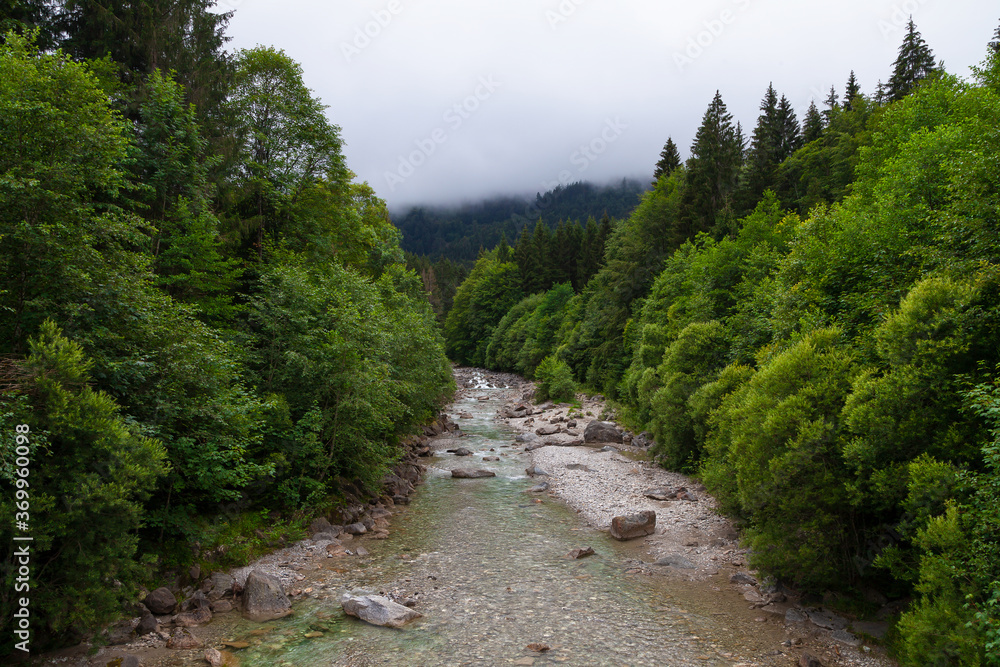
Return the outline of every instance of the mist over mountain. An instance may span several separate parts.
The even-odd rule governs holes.
[[[559,221],[578,221],[584,224],[588,218],[599,219],[606,215],[612,218],[625,218],[638,204],[642,194],[649,189],[648,183],[635,179],[624,178],[616,183],[604,185],[582,182],[559,185],[544,194],[538,192],[535,196],[503,195],[453,206],[428,205],[411,207],[392,214],[393,222],[403,234],[402,248],[410,253],[462,262],[475,261],[480,248],[491,249],[504,237],[512,243],[526,226],[531,229],[539,219],[550,227],[555,227]]]

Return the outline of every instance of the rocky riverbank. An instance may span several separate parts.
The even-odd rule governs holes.
[[[347,503],[328,516],[317,517],[310,525],[310,538],[271,553],[250,564],[227,571],[203,572],[198,566],[175,576],[169,585],[144,593],[131,615],[110,627],[96,640],[37,658],[31,664],[49,666],[98,667],[171,667],[179,665],[239,665],[235,651],[249,644],[237,637],[234,628],[244,619],[258,623],[290,614],[293,603],[310,598],[333,598],[347,585],[348,574],[365,567],[370,543],[390,537],[392,515],[404,510],[427,469],[420,461],[431,454],[430,441],[441,436],[461,436],[459,425],[443,414],[423,428],[423,434],[402,441],[403,456],[383,481],[382,495],[366,500],[359,489],[349,493]]]
[[[495,417],[518,431],[515,447],[528,455],[527,472],[539,482],[533,491],[564,501],[594,527],[609,531],[609,540],[616,531],[613,523],[616,517],[630,517],[633,527],[643,512],[655,515],[655,524],[637,527],[638,537],[629,541],[636,551],[623,565],[636,576],[666,577],[703,583],[716,591],[727,585],[740,593],[750,608],[759,611],[758,622],[783,625],[787,639],[774,650],[786,655],[794,664],[880,666],[892,665],[877,644],[864,639],[884,637],[886,623],[856,621],[828,610],[820,600],[804,602],[795,590],[765,580],[747,567],[746,550],[740,547],[738,533],[732,522],[718,513],[716,501],[697,480],[660,468],[648,460],[649,434],[633,434],[615,424],[603,397],[578,395],[578,405],[533,404],[534,384],[514,375],[467,369],[457,369],[458,385],[473,393],[477,380],[508,387],[508,402]]]

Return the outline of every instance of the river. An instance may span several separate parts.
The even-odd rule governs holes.
[[[513,432],[492,418],[505,399],[505,391],[484,384],[479,389],[461,392],[451,411],[471,413],[472,419],[463,419],[461,444],[476,453],[462,460],[443,452],[429,459],[428,474],[409,505],[394,516],[389,540],[363,542],[372,553],[364,561],[335,559],[304,581],[316,591],[316,597],[296,604],[294,616],[258,626],[235,620],[227,635],[251,645],[238,653],[240,665],[268,667],[354,666],[563,665],[680,665],[788,664],[789,657],[776,650],[784,637],[782,628],[764,621],[724,582],[688,582],[638,575],[627,563],[638,556],[637,546],[614,542],[603,532],[587,526],[570,508],[555,500],[524,493],[535,481],[526,477],[527,455],[512,450]],[[413,597],[423,617],[400,629],[379,628],[345,616],[339,606],[339,593],[352,586]],[[452,479],[449,468],[471,466],[496,471],[495,479]],[[593,546],[597,555],[577,560],[566,558],[571,549]],[[528,648],[529,643],[549,646],[543,653]],[[500,456],[500,462],[482,462],[484,456]]]

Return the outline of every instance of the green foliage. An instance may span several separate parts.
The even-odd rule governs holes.
[[[615,184],[601,185],[585,182],[562,184],[532,197],[502,196],[453,207],[415,207],[393,215],[393,221],[403,234],[403,247],[407,252],[428,257],[434,260],[444,259],[470,266],[477,260],[479,248],[495,248],[504,237],[510,243],[526,233],[530,236],[537,222],[544,221],[552,232],[559,221],[586,226],[588,218],[606,215],[614,220],[627,217],[636,206],[640,197],[648,188],[645,183],[627,179]],[[574,287],[580,290],[587,280]],[[563,282],[565,278],[559,278],[554,282]]]
[[[607,244],[604,266],[589,282],[581,295],[580,314],[572,327],[561,340],[560,357],[571,366],[575,377],[613,397],[617,392],[617,386],[629,362],[624,336],[628,321],[638,300],[648,292],[665,259],[685,238],[681,235],[678,211],[685,176],[684,169],[677,169],[669,178],[659,181],[654,191],[645,196],[633,214],[613,230]]]
[[[669,177],[672,172],[681,166],[682,162],[678,148],[669,136],[668,139],[661,152],[659,161],[657,162],[653,177],[653,186],[655,187],[657,181],[664,176]]]
[[[300,67],[275,50],[260,49],[240,55],[240,86],[228,102],[242,120],[227,141],[236,146],[237,177],[212,187],[213,169],[221,163],[185,95],[198,94],[157,71],[130,90],[109,85],[109,62],[77,63],[58,53],[40,53],[28,39],[9,33],[0,49],[0,326],[4,338],[0,481],[11,483],[12,423],[32,425],[34,576],[42,590],[31,598],[42,645],[76,639],[112,618],[149,577],[148,566],[217,560],[225,543],[233,547],[230,558],[248,556],[295,532],[270,528],[265,540],[234,538],[264,511],[329,507],[348,494],[375,493],[399,452],[398,441],[434,416],[455,385],[420,277],[403,267],[398,233],[370,186],[354,183],[342,160],[338,131],[302,83]],[[113,95],[137,101],[128,124],[112,111]],[[11,547],[6,547],[2,568],[8,584],[12,575]],[[9,621],[11,599],[4,594],[0,614]],[[120,63],[127,74],[142,71],[136,63]]]
[[[748,518],[747,538],[755,565],[778,577],[797,580],[806,586],[822,585],[848,570],[849,515],[840,481],[844,473],[838,450],[838,417],[849,390],[853,367],[853,354],[843,346],[841,333],[835,329],[821,329],[804,336],[801,340],[765,363],[751,378],[724,399],[712,419],[717,428],[710,436],[709,448],[715,458],[727,460],[736,488],[709,487]],[[734,491],[735,497],[725,497],[725,493]]]
[[[932,52],[917,30],[911,16],[907,24],[907,31],[895,62],[893,72],[888,84],[889,98],[894,102],[902,99],[913,91],[918,83],[936,71],[936,63]]]
[[[576,385],[572,377],[572,372],[566,363],[551,355],[541,361],[536,370],[537,385],[536,400],[541,401],[551,400],[555,402],[571,402],[575,400]]]
[[[490,257],[484,257],[478,261],[467,279],[457,290],[453,307],[444,324],[444,334],[448,357],[462,365],[484,365],[488,345],[493,332],[504,316],[523,296],[520,286],[520,276],[517,265],[513,263],[499,263]]]
[[[694,322],[685,327],[664,353],[662,364],[655,370],[663,385],[651,396],[649,424],[656,440],[656,446],[653,451],[664,466],[674,469],[697,462],[701,455],[700,446],[707,429],[707,424],[696,420],[688,403],[689,399],[700,386],[714,380],[724,365],[728,347],[728,336],[722,324],[716,320],[706,322]]]
[[[116,210],[96,206],[93,199],[114,196],[127,185],[118,165],[126,159],[126,125],[109,109],[108,100],[87,65],[72,62],[61,54],[41,54],[29,40],[10,33],[0,51],[0,284],[0,304],[5,312],[0,324],[0,337],[5,351],[26,352],[26,340],[60,303],[81,301],[95,272],[104,272],[117,260],[123,272],[137,261],[133,252],[114,257],[126,242],[139,240],[129,221]]]
[[[744,160],[744,138],[739,126],[735,126],[718,90],[704,115],[691,149],[691,156],[687,163],[687,187],[684,191],[680,216],[684,224],[683,238],[690,238],[701,232],[711,233],[717,240],[732,231],[728,224],[732,203],[731,198],[737,187]]]
[[[176,300],[196,305],[204,316],[218,321],[232,315],[231,293],[241,275],[236,259],[224,259],[218,221],[209,209],[211,192],[208,179],[212,160],[207,159],[208,142],[202,138],[194,107],[184,102],[184,88],[157,70],[149,78],[139,112],[140,117],[135,144],[136,156],[132,166],[134,178],[141,186],[135,195],[140,212],[155,228],[151,233],[152,268],[158,275],[158,284]]]
[[[339,128],[330,124],[325,115],[325,107],[304,84],[301,66],[281,51],[269,46],[240,51],[236,56],[234,81],[226,110],[235,121],[233,131],[237,145],[237,175],[232,190],[226,193],[230,201],[229,224],[245,239],[243,251],[248,258],[264,259],[266,240],[275,241],[287,234],[294,235],[296,216],[289,211],[308,188],[323,178],[347,188],[347,171],[341,151]]]
[[[31,597],[38,648],[78,638],[81,630],[112,619],[119,612],[121,604],[131,598],[144,573],[137,560],[138,530],[142,524],[143,502],[148,499],[157,479],[166,472],[166,453],[160,442],[142,435],[136,424],[125,418],[111,396],[87,386],[91,364],[80,346],[66,338],[50,319],[30,342],[31,354],[16,373],[17,390],[0,397],[3,439],[0,511],[7,517],[14,517],[14,452],[15,425],[25,423],[30,426],[29,486],[32,562]],[[17,569],[11,523],[0,528],[4,546],[2,565],[5,590],[12,591]],[[14,597],[0,596],[0,617],[9,628],[14,607]]]

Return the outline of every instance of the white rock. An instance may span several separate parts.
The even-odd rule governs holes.
[[[340,600],[345,613],[358,618],[374,625],[398,628],[411,620],[421,617],[420,613],[394,602],[387,597],[375,595],[358,595],[352,592],[346,592]]]

